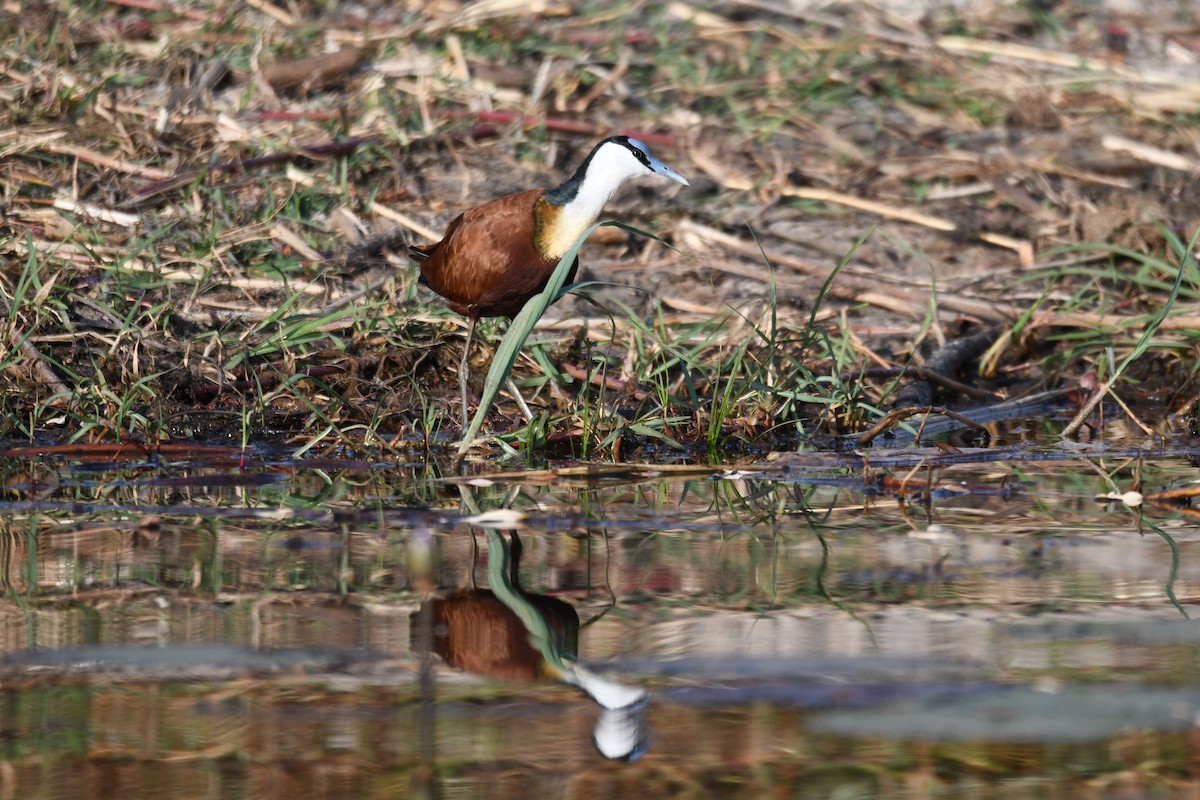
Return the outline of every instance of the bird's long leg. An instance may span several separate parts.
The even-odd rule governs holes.
[[[463,430],[465,431],[469,425],[468,406],[468,366],[470,347],[476,325],[478,321],[476,317],[472,317],[469,322],[468,330],[458,371],[460,386],[462,409]]]
[[[512,378],[511,373],[506,379],[506,388],[513,397],[527,424],[533,422],[533,415],[525,399]]]
[[[512,378],[510,376],[506,381],[506,387],[513,396],[519,408],[527,423],[533,422],[533,416],[529,407]]]

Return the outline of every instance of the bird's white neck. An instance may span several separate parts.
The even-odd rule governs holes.
[[[584,175],[573,198],[562,206],[562,219],[584,227],[591,224],[597,219],[606,203],[623,183],[637,174],[631,170],[615,168],[613,166],[626,167],[625,162],[618,165],[606,165],[602,150],[592,161]]]
[[[550,257],[560,258],[587,228],[597,220],[607,202],[625,181],[650,172],[630,155],[626,148],[611,144],[599,147],[571,178],[555,189],[547,193],[547,199],[558,208],[557,216],[544,242],[545,252]]]

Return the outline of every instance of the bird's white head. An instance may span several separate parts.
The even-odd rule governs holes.
[[[584,164],[587,173],[594,171],[608,174],[614,177],[620,176],[618,183],[630,178],[653,174],[660,175],[684,185],[689,185],[688,180],[678,172],[653,156],[646,145],[640,140],[625,136],[613,136],[598,144]]]

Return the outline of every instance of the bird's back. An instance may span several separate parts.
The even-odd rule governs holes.
[[[542,255],[538,246],[540,225],[551,223],[555,207],[544,200],[544,190],[536,189],[499,198],[465,212],[451,222],[442,241],[434,245],[410,248],[413,258],[419,262],[423,280],[457,312],[469,317],[515,316],[528,299],[544,288],[559,260]],[[577,265],[573,265],[568,281],[573,279]]]

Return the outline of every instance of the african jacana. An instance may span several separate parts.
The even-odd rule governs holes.
[[[646,144],[624,135],[604,139],[592,150],[572,176],[554,189],[534,189],[502,197],[467,211],[451,221],[442,240],[434,245],[409,247],[409,255],[420,264],[423,282],[445,299],[450,307],[470,320],[459,371],[464,429],[468,422],[468,353],[475,328],[480,317],[514,317],[528,300],[543,290],[559,261],[579,237],[598,218],[606,202],[625,181],[639,176],[660,175],[688,186],[688,179],[650,154]],[[528,420],[532,416],[510,378],[508,386]],[[576,259],[566,280],[572,282],[579,264]]]

